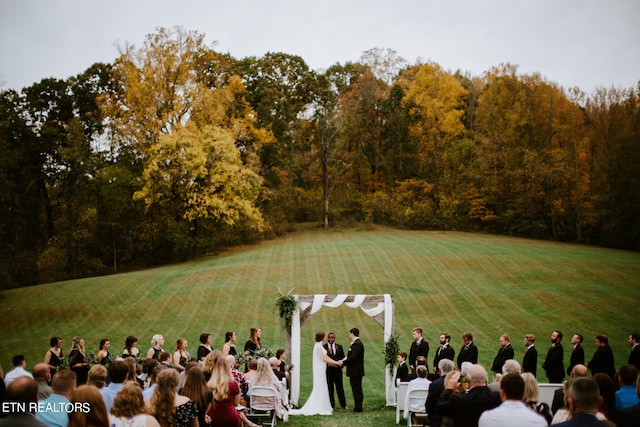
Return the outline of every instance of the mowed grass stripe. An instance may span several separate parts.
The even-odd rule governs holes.
[[[82,335],[92,351],[104,335],[112,339],[114,355],[119,353],[128,334],[139,336],[141,351],[147,351],[152,334],[163,333],[167,339],[166,349],[172,350],[179,335],[189,340],[189,347],[194,353],[202,330],[213,333],[215,347],[221,348],[226,330],[236,330],[240,350],[248,336],[248,329],[255,324],[263,329],[263,344],[276,349],[284,346],[284,333],[272,306],[279,287],[284,293],[293,287],[298,294],[327,293],[393,294],[395,305],[395,323],[402,349],[409,350],[412,326],[422,327],[434,353],[440,331],[452,333],[452,345],[458,351],[461,345],[460,335],[468,330],[474,332],[480,351],[480,362],[488,366],[497,352],[499,334],[507,332],[513,339],[517,360],[522,358],[521,338],[525,332],[537,334],[539,352],[545,353],[551,331],[560,327],[568,337],[573,332],[584,333],[587,358],[594,352],[593,337],[599,333],[609,334],[618,365],[628,356],[627,335],[638,327],[640,254],[574,245],[567,245],[504,237],[461,233],[399,231],[385,228],[366,230],[307,230],[288,234],[280,238],[192,262],[129,273],[24,288],[0,293],[0,361],[6,373],[12,354],[25,353],[30,367],[42,359],[52,335],[64,336],[66,354],[73,335]],[[382,329],[358,309],[324,308],[303,327],[304,351],[309,351],[316,328],[333,329],[345,345],[349,327],[358,326],[367,345],[367,385],[371,395],[381,395],[384,383],[382,360]],[[382,399],[369,404],[384,404]]]

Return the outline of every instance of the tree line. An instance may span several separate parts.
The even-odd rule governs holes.
[[[97,63],[69,80],[47,78],[19,91],[0,91],[0,289],[102,274],[168,262],[175,262],[284,233],[295,223],[312,221],[325,226],[366,222],[412,229],[477,231],[640,250],[640,88],[600,88],[588,95],[577,88],[565,89],[537,74],[520,74],[513,64],[499,64],[479,76],[445,70],[433,62],[408,63],[392,50],[376,48],[364,53],[358,62],[338,63],[322,71],[310,70],[301,57],[280,53],[237,59],[205,45],[203,34],[178,27],[149,34],[141,47],[126,45],[112,64]]]

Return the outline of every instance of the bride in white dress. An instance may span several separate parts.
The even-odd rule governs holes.
[[[326,377],[326,367],[327,363],[339,366],[341,367],[342,361],[335,361],[327,356],[326,351],[323,347],[323,341],[325,336],[325,332],[316,332],[312,363],[313,375],[313,384],[312,391],[308,399],[302,408],[289,411],[290,415],[332,415],[332,410],[329,395]]]

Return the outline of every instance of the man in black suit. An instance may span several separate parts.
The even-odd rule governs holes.
[[[526,334],[524,340],[524,345],[527,349],[523,358],[522,368],[524,372],[530,372],[535,378],[537,371],[537,360],[538,356],[537,351],[534,344],[535,342],[535,335],[531,334]]]
[[[445,378],[448,373],[454,370],[454,362],[448,359],[443,359],[438,363],[437,371],[441,376],[430,384],[426,402],[426,411],[428,415],[426,425],[433,427],[440,427],[442,423],[442,415],[438,409],[438,403],[441,396],[445,389]]]
[[[640,334],[636,333],[632,333],[629,337],[628,341],[632,348],[632,349],[629,355],[628,361],[627,363],[636,367],[640,372]]]
[[[428,360],[429,345],[427,341],[423,339],[423,332],[421,328],[415,328],[412,330],[412,334],[414,341],[412,342],[409,354],[409,364],[412,370],[415,371],[416,367],[415,361],[418,356],[424,356]]]
[[[346,374],[349,378],[354,400],[354,412],[363,412],[363,398],[362,381],[364,374],[364,347],[359,337],[359,329],[354,327],[349,331],[351,343],[347,356],[343,360],[343,364],[347,367]]]
[[[469,362],[473,364],[477,364],[478,360],[478,350],[476,346],[473,342],[473,336],[471,332],[467,332],[462,336],[464,344],[461,349],[457,359],[457,365],[459,369],[460,369],[463,362]]]
[[[514,351],[510,343],[510,339],[508,335],[504,334],[500,337],[499,341],[501,346],[491,366],[491,370],[497,374],[502,374],[502,368],[506,360],[514,359]]]
[[[580,334],[573,334],[571,341],[572,346],[573,344],[573,349],[570,358],[570,362],[566,372],[570,376],[573,369],[576,365],[584,365],[585,363],[584,349],[582,348],[581,344],[583,340],[583,336]]]
[[[335,365],[327,364],[326,374],[330,401],[333,409],[335,405],[334,388],[337,393],[340,404],[343,409],[346,409],[346,402],[343,385],[343,380],[342,367]],[[327,337],[327,343],[323,345],[327,352],[328,357],[336,361],[343,360],[345,357],[344,351],[342,345],[335,343],[335,334],[331,332]]]
[[[439,337],[440,345],[436,352],[433,363],[433,371],[436,372],[438,367],[438,363],[443,359],[448,359],[453,361],[455,356],[455,351],[450,345],[450,334],[447,332],[442,332]]]
[[[547,377],[550,383],[562,383],[565,375],[563,360],[564,354],[561,342],[563,335],[561,331],[556,330],[552,333],[551,338],[552,345],[548,351],[546,358],[542,365],[542,367],[546,372]]]
[[[598,373],[605,373],[613,379],[616,371],[614,361],[614,355],[608,343],[608,337],[604,335],[596,335],[596,344],[597,348],[593,355],[592,360],[588,362],[587,367],[591,372],[592,376]]]
[[[495,408],[501,404],[500,392],[491,391],[487,385],[488,381],[488,376],[486,371],[482,366],[475,364],[470,369],[467,379],[469,386],[468,393],[454,393],[454,390],[459,386],[460,372],[454,373],[451,378],[446,384],[446,388],[440,397],[437,407],[443,416],[448,416],[453,417],[454,426],[477,426],[481,414],[486,410]]]

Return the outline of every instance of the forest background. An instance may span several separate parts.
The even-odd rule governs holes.
[[[177,27],[148,35],[142,46],[124,45],[114,63],[97,63],[69,80],[45,79],[19,91],[0,91],[0,289],[103,274],[184,260],[286,233],[298,222],[316,222],[326,227],[366,222],[409,229],[474,231],[640,250],[640,84],[634,88],[600,88],[587,95],[578,88],[562,88],[537,73],[522,75],[513,64],[498,64],[479,76],[444,70],[435,62],[408,63],[391,49],[374,48],[363,53],[359,61],[333,65],[323,71],[310,70],[302,58],[282,52],[238,59],[205,46],[203,34]]]

